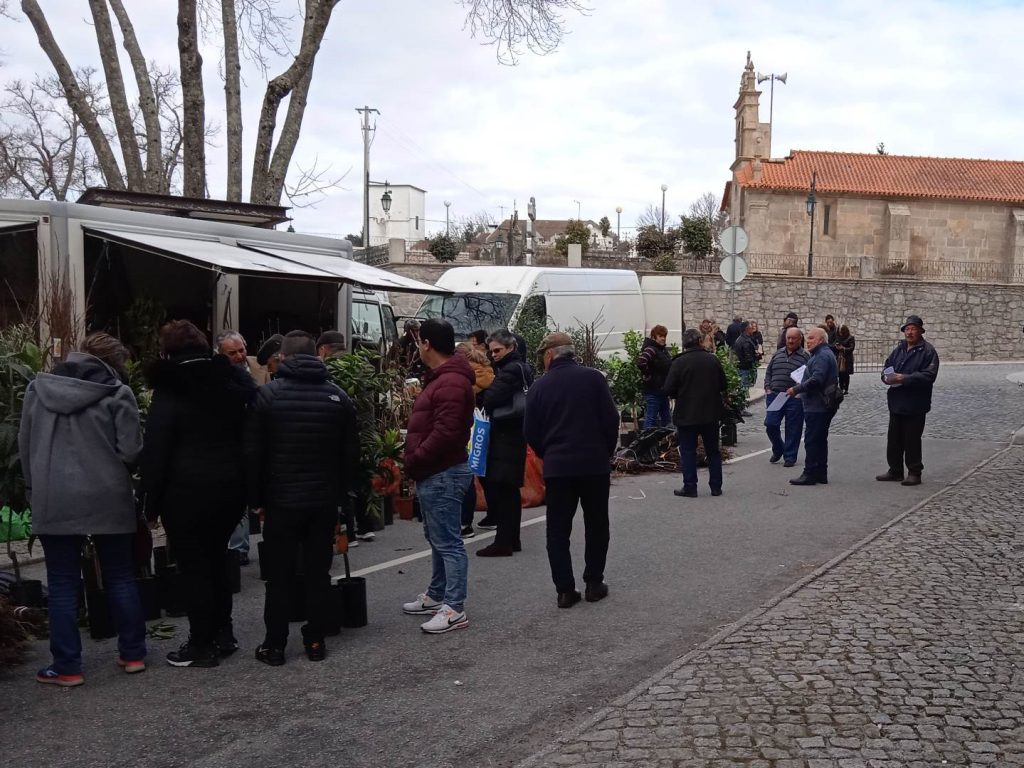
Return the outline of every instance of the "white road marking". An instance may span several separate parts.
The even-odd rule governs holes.
[[[724,462],[724,464],[731,464],[771,452],[771,448],[767,448],[762,450],[742,455],[742,456],[735,457]]]

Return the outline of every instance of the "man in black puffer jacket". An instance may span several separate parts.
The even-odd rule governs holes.
[[[265,609],[266,638],[256,651],[256,659],[273,666],[283,664],[288,632],[289,586],[301,548],[308,622],[301,631],[309,660],[318,661],[325,657],[324,637],[328,616],[332,536],[338,513],[359,460],[355,409],[346,394],[329,380],[327,368],[317,356],[313,337],[299,330],[285,336],[276,380],[259,389],[247,435],[246,448],[250,463],[250,506],[266,511],[264,533],[267,581]]]

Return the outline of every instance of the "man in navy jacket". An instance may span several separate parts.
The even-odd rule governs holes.
[[[882,379],[889,387],[887,397],[890,416],[887,440],[887,453],[888,471],[875,478],[880,481],[902,481],[902,486],[920,485],[923,468],[922,457],[922,437],[926,416],[931,407],[932,391],[939,367],[939,356],[934,347],[923,338],[924,322],[918,315],[910,315],[901,329],[905,336],[885,361]],[[904,461],[909,472],[904,480]],[[885,371],[890,369],[894,372],[887,375]]]
[[[610,462],[615,450],[619,429],[619,417],[606,380],[599,371],[576,364],[572,339],[566,333],[551,333],[544,338],[539,349],[547,373],[531,387],[528,394],[524,430],[528,443],[543,461],[547,501],[547,548],[552,577],[558,594],[557,603],[560,608],[570,608],[582,599],[576,588],[569,545],[572,522],[578,505],[582,505],[585,528],[585,597],[595,603],[608,595],[608,588],[603,579],[609,541],[609,516]]]
[[[834,407],[827,400],[826,391],[834,392],[838,385],[838,366],[834,354],[828,345],[826,330],[815,327],[806,333],[806,343],[810,356],[801,382],[787,391],[790,396],[800,396],[803,401],[805,425],[805,467],[800,477],[790,480],[790,484],[797,485],[827,484],[828,454],[828,432],[835,413]]]

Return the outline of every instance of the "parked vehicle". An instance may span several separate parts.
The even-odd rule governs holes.
[[[645,292],[636,273],[629,270],[496,266],[492,267],[459,267],[449,270],[437,281],[436,286],[453,292],[445,296],[437,295],[425,297],[417,314],[421,318],[441,317],[453,324],[457,337],[463,338],[476,329],[491,331],[501,328],[513,328],[524,313],[546,317],[549,325],[559,329],[580,328],[594,323],[603,358],[623,350],[623,335],[630,330],[646,331],[649,322],[665,324],[670,328],[670,341],[678,341],[681,335],[680,286],[678,276],[644,278]]]

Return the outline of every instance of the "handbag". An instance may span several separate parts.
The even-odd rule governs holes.
[[[832,382],[823,389],[822,396],[826,407],[829,412],[833,413],[837,412],[845,397],[843,390],[839,387],[838,382]]]
[[[502,424],[514,422],[522,422],[525,416],[528,387],[525,376],[525,369],[519,364],[523,388],[514,392],[511,402],[507,404],[496,407],[490,415],[491,423]]]

